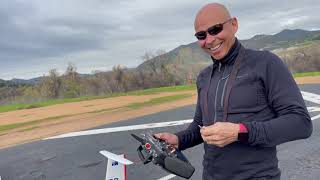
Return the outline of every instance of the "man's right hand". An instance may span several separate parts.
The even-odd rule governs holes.
[[[163,140],[167,143],[173,146],[177,149],[178,147],[179,142],[178,140],[178,136],[175,136],[177,135],[170,133],[165,132],[161,133],[158,133],[154,134],[155,137],[159,139]]]

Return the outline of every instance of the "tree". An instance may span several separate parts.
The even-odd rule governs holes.
[[[44,77],[40,84],[40,92],[42,96],[49,98],[55,98],[59,97],[59,91],[61,87],[61,80],[59,77],[59,75],[56,69],[51,69],[49,72],[49,76]]]
[[[76,71],[77,69],[75,65],[71,63],[69,63],[65,73],[63,77],[63,86],[62,90],[63,92],[63,96],[66,98],[70,98],[79,97],[81,93],[81,86],[80,77],[78,73]]]
[[[152,59],[158,56],[162,55],[166,53],[166,51],[162,49],[158,49],[154,52],[150,51],[145,52],[141,57],[144,62]]]
[[[66,68],[65,76],[73,81],[78,81],[79,79],[79,75],[76,70],[77,70],[76,66],[72,63],[69,62],[68,65],[67,70]]]
[[[114,83],[115,88],[119,91],[121,92],[125,92],[128,91],[128,87],[129,79],[128,75],[126,73],[126,68],[125,66],[117,65],[115,66],[114,66],[112,71]]]

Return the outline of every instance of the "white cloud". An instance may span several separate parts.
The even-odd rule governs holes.
[[[308,16],[302,16],[298,17],[294,17],[283,19],[280,23],[282,27],[292,26],[293,25],[297,24],[297,23],[305,20],[308,19]]]
[[[113,65],[121,64],[131,67],[141,64],[141,57],[145,52],[160,49],[168,51],[180,45],[195,42],[193,26],[194,16],[199,8],[210,1],[176,0],[149,1],[145,0],[92,0],[88,1],[70,0],[66,1],[60,0],[53,1],[39,0],[22,1],[18,0],[2,0],[0,4],[0,20],[2,24],[0,30],[1,35],[0,44],[0,79],[23,78],[29,78],[45,74],[50,69],[56,68],[62,73],[70,60],[74,63],[80,73],[89,73],[95,70],[104,70],[111,69]],[[219,1],[230,9],[232,15],[237,16],[239,21],[239,30],[237,34],[240,39],[249,38],[257,34],[274,34],[286,28],[320,29],[320,19],[318,15],[320,5],[317,0],[294,1],[290,0],[274,0],[270,1],[260,0],[225,0]]]

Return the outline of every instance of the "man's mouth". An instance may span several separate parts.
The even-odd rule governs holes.
[[[220,43],[213,47],[209,48],[208,49],[212,51],[214,51],[218,50],[221,46],[223,42]]]

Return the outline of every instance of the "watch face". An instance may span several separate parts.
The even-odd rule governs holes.
[[[248,133],[238,133],[238,140],[242,142],[248,142]]]

